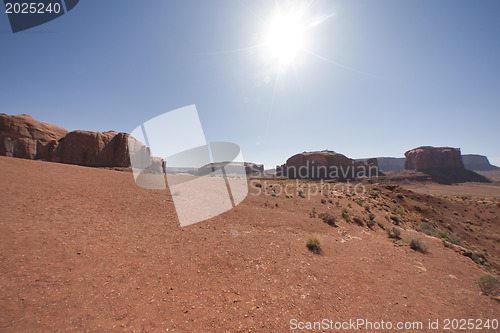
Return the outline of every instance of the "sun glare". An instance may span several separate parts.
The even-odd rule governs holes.
[[[285,14],[281,13],[277,13],[271,22],[267,35],[266,41],[266,45],[272,59],[278,62],[280,66],[291,64],[296,57],[303,46],[305,27],[302,22],[302,16],[300,12],[290,12]]]

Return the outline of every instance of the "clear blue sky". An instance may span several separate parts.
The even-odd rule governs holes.
[[[71,12],[55,20],[30,30],[12,34],[5,13],[0,13],[1,112],[12,114],[26,113],[41,121],[57,124],[68,129],[131,131],[142,122],[168,111],[195,103],[208,141],[230,141],[240,145],[246,160],[263,163],[269,168],[282,163],[293,154],[304,151],[330,149],[354,158],[377,156],[402,156],[406,150],[423,145],[461,147],[463,153],[486,154],[494,164],[500,165],[500,1],[494,0],[416,0],[314,1],[308,9],[307,18],[324,20],[304,34],[305,47],[291,64],[281,70],[263,54],[261,42],[267,31],[275,6],[275,1],[176,1],[82,0]]]

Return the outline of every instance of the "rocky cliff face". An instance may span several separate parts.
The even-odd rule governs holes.
[[[69,132],[63,128],[55,125],[40,122],[27,115],[12,116],[4,114],[0,114],[0,155],[30,159],[37,159],[52,160],[54,149],[57,145],[58,141]]]
[[[102,133],[87,131],[77,131],[69,132],[63,128],[55,125],[40,122],[27,115],[12,116],[0,113],[0,155],[33,159],[41,159],[49,161],[90,166],[126,167],[131,166],[127,146],[129,134],[111,131]]]
[[[463,182],[489,182],[488,179],[472,171],[465,169],[459,148],[439,147],[441,148],[431,147],[419,147],[405,152],[406,161],[405,162],[405,169],[420,171],[426,173],[436,182],[444,184],[449,184]]]
[[[464,167],[461,156],[460,149],[458,148],[442,147],[438,148],[434,147],[419,147],[405,152],[406,161],[405,162],[405,169],[420,171],[433,170],[442,170],[463,169]]]
[[[464,167],[469,170],[480,171],[500,170],[500,168],[491,164],[486,156],[480,155],[469,154],[467,155],[462,155],[462,159],[464,164]]]
[[[125,133],[118,133],[113,131],[103,132],[105,133],[78,130],[69,133],[60,140],[55,152],[55,161],[62,163],[84,165],[89,166],[126,167],[130,166],[130,161],[127,144],[129,135]]]
[[[356,161],[336,152],[325,150],[324,151],[306,152],[300,153],[293,156],[288,159],[285,164],[276,167],[276,172],[277,176],[288,177],[294,179],[298,178],[303,179],[331,179],[335,178],[346,179],[353,179],[353,178],[378,176],[379,174],[376,160],[370,159],[368,166],[360,161]]]

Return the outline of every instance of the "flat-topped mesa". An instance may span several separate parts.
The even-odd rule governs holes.
[[[435,147],[425,146],[423,147],[419,147],[405,152],[406,161],[405,162],[405,169],[418,171],[435,170],[440,170],[463,169],[464,166],[461,155],[460,148],[440,147]]]
[[[250,162],[222,162],[218,163],[211,163],[203,166],[197,169],[197,175],[206,175],[218,170],[224,168],[224,172],[228,174],[254,174],[263,175],[264,171],[264,167],[262,164],[258,164]]]
[[[474,154],[469,154],[467,155],[462,155],[462,159],[464,164],[464,167],[467,169],[476,171],[480,171],[499,170],[500,168],[491,164],[486,156]]]
[[[440,147],[434,147],[426,146],[416,148],[405,152],[405,169],[419,171],[426,173],[436,182],[444,184],[449,184],[463,182],[489,182],[488,179],[472,171],[465,169],[460,150],[460,148]]]
[[[306,152],[297,154],[289,158],[286,163],[276,168],[276,175],[279,177],[287,177],[293,179],[351,179],[365,177],[380,176],[376,160],[370,160],[368,165],[360,161],[356,161],[336,152],[327,150],[322,151]]]

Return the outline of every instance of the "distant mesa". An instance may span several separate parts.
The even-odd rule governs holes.
[[[392,171],[396,172],[399,171],[404,170],[405,160],[405,158],[387,157],[374,157],[376,158],[371,158],[377,160],[378,167],[381,172],[388,172]],[[360,161],[366,163],[367,163],[369,159],[363,158],[365,159],[356,159],[356,161]]]
[[[324,151],[303,152],[290,157],[285,164],[276,167],[276,176],[281,177],[287,177],[293,179],[353,179],[357,178],[377,176],[381,175],[378,169],[377,163],[377,159],[370,159],[365,162],[355,160],[333,151],[323,150]]]
[[[491,164],[486,156],[482,155],[472,154],[462,154],[462,160],[465,168],[469,170],[476,171],[491,171],[500,170],[500,168]],[[392,171],[397,172],[405,169],[405,158],[389,157],[376,157],[380,171],[383,172],[388,172]],[[365,162],[368,160],[366,159],[357,159],[355,160]]]
[[[258,164],[250,162],[244,162],[240,163],[236,162],[221,162],[217,163],[211,163],[198,168],[196,173],[199,175],[206,175],[223,168],[225,173],[228,174],[242,175],[243,174],[247,175],[256,174],[262,175],[264,172],[264,167],[262,164]]]
[[[489,182],[488,179],[470,170],[465,169],[460,150],[460,148],[440,147],[434,147],[426,146],[415,148],[405,152],[406,161],[405,162],[405,169],[419,171],[429,175],[435,181],[444,184],[449,184],[463,182]]]
[[[491,164],[486,156],[473,154],[466,154],[461,156],[464,164],[464,167],[469,170],[478,171],[489,171],[500,170],[500,168]]]

